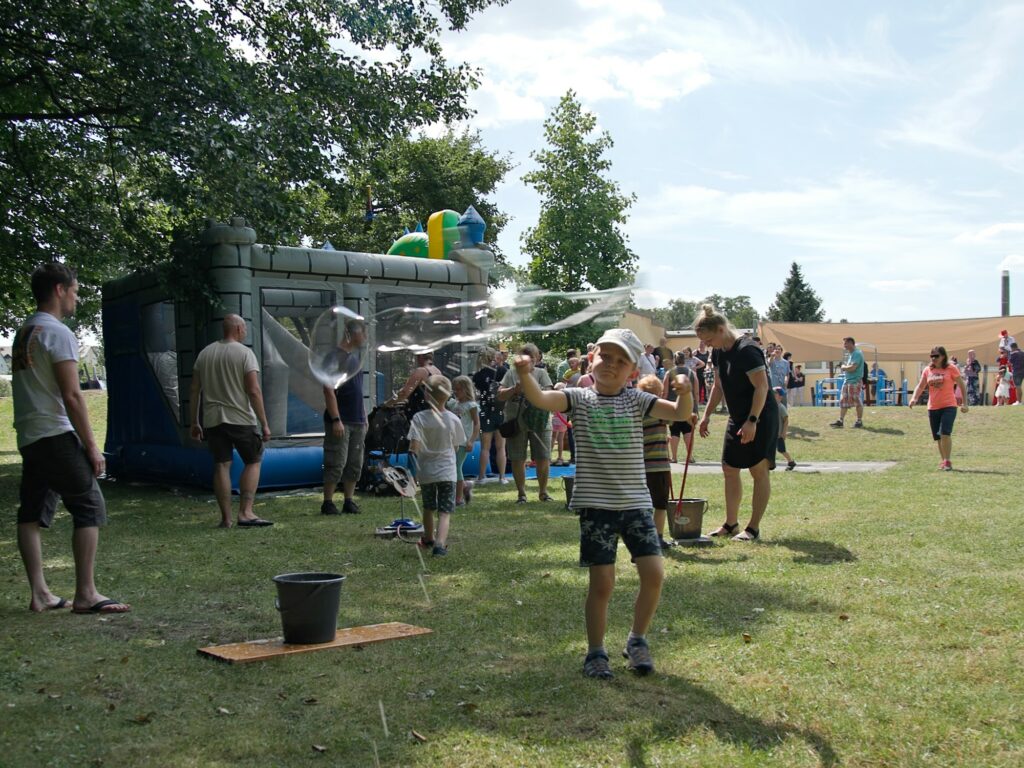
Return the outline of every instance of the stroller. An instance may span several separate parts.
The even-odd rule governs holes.
[[[408,451],[407,433],[409,421],[402,409],[377,406],[370,412],[365,442],[364,461],[357,489],[363,493],[371,493],[375,495],[408,495],[400,481],[404,476],[406,480],[405,486],[411,484],[415,494],[415,485],[405,468],[390,466],[390,456]]]

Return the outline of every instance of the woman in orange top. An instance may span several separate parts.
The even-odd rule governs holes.
[[[928,413],[933,438],[937,443],[941,459],[940,470],[951,471],[951,434],[956,415],[957,406],[955,388],[959,387],[961,392],[966,391],[959,369],[950,363],[945,348],[941,346],[935,346],[930,353],[931,363],[923,372],[920,380],[908,404],[912,408],[926,387],[928,387]],[[968,403],[964,401],[960,409],[965,415],[968,411]]]

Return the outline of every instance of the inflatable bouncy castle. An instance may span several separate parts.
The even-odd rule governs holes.
[[[485,299],[493,256],[482,244],[482,222],[472,209],[453,223],[450,216],[435,227],[441,236],[437,259],[258,244],[256,231],[239,218],[227,223],[209,221],[202,235],[202,268],[219,302],[214,308],[171,299],[155,270],[130,275],[103,285],[102,323],[108,380],[108,426],[105,445],[108,473],[115,477],[211,487],[213,464],[207,448],[189,437],[189,395],[193,363],[199,351],[221,337],[221,321],[226,314],[239,314],[248,324],[246,344],[252,348],[260,365],[261,384],[272,437],[264,456],[260,488],[318,485],[322,480],[323,386],[309,371],[308,352],[311,328],[323,312],[341,304],[367,319],[402,306],[426,307]],[[391,395],[412,368],[410,352],[376,352],[375,324],[369,323],[367,351],[362,360],[366,412]],[[437,351],[435,359],[450,376],[467,371],[467,351],[453,345]],[[466,313],[462,328],[471,332],[480,321]],[[242,465],[236,455],[231,477],[236,486]]]

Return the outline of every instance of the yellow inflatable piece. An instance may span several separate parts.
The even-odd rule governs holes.
[[[429,218],[427,225],[428,247],[428,256],[432,259],[442,259],[446,258],[451,248],[458,239],[458,232],[457,227],[460,216],[457,212],[449,209],[432,213]]]

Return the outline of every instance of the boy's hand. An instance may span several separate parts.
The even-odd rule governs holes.
[[[685,394],[691,390],[691,387],[689,377],[685,375],[680,374],[675,376],[673,383],[673,387],[679,395]]]
[[[532,365],[532,358],[528,355],[518,355],[514,358],[513,362],[516,369],[519,374],[528,373]]]

